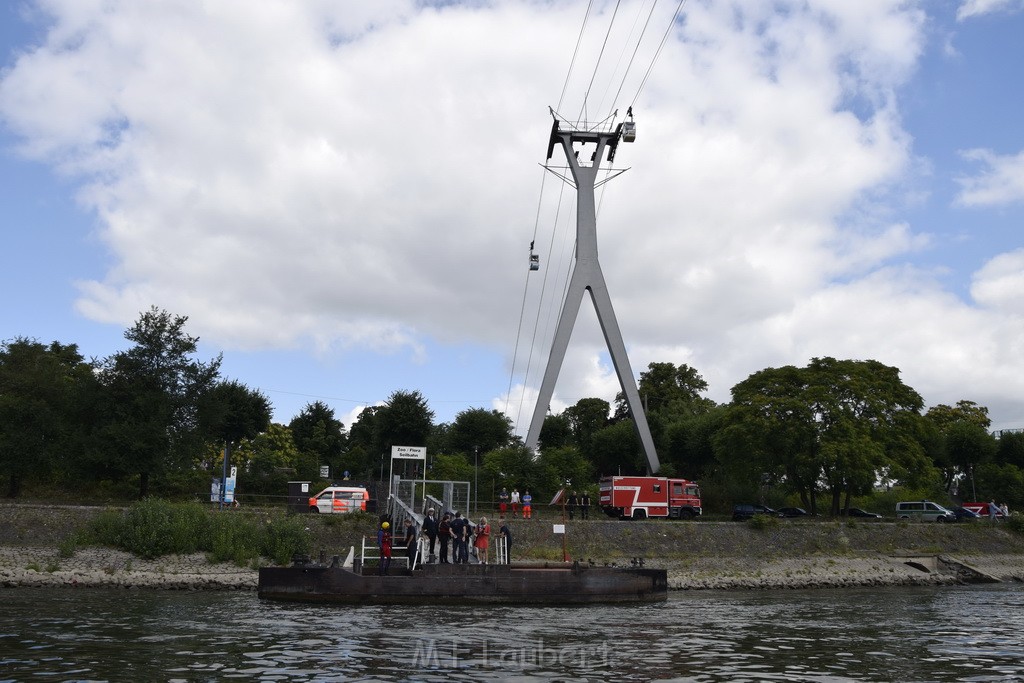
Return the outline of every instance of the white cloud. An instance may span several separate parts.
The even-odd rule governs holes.
[[[963,189],[957,196],[957,203],[970,206],[989,206],[1024,201],[1024,151],[1014,155],[998,155],[989,150],[981,149],[973,149],[960,153],[964,158],[982,163],[986,168],[982,173],[973,177],[962,177],[957,180]]]
[[[1005,12],[1018,11],[1024,8],[1024,3],[1020,0],[964,0],[957,11],[957,20],[962,21],[972,17],[998,12]]]
[[[988,261],[974,276],[970,293],[979,304],[996,313],[1003,314],[1011,318],[1024,316],[1024,249],[1019,249],[1012,252],[1002,254]]]
[[[550,123],[545,107],[558,104],[575,35],[588,3],[515,1],[431,8],[410,2],[139,3],[111,0],[46,0],[53,22],[45,44],[23,55],[0,80],[0,116],[24,139],[24,150],[81,182],[80,200],[94,211],[113,262],[102,277],[80,283],[79,310],[91,319],[127,324],[152,304],[187,314],[196,334],[227,349],[300,348],[327,355],[355,348],[405,352],[429,363],[429,344],[470,341],[511,354],[534,220],[543,268],[531,280],[529,302],[535,305],[545,276],[547,298],[560,297],[572,250],[572,203],[564,199],[554,228],[560,186],[550,176],[537,202]],[[632,101],[657,41],[640,52],[618,99],[612,102],[630,55],[608,51],[586,103],[590,119],[633,104],[639,132],[636,144],[621,146],[616,165],[632,169],[598,191],[601,260],[636,374],[653,361],[689,362],[706,376],[716,399],[727,400],[729,387],[764,366],[804,362],[813,355],[872,357],[901,366],[920,391],[943,392],[994,377],[996,358],[1018,364],[1002,351],[981,363],[975,348],[999,349],[996,334],[1011,332],[1017,318],[1000,323],[937,288],[934,273],[907,272],[902,262],[929,245],[927,235],[876,208],[916,164],[896,97],[921,59],[926,16],[902,0],[687,3],[684,22],[668,42],[639,99]],[[551,407],[563,407],[586,395],[612,399],[618,387],[587,299]],[[574,117],[580,110],[613,5],[594,3],[598,8],[560,110]],[[511,389],[531,410],[558,304],[545,301],[528,386]],[[649,5],[623,1],[616,47]],[[962,201],[970,203],[995,184],[984,177],[966,181]],[[534,317],[528,313],[517,370],[525,367]],[[1003,300],[976,283],[975,297],[983,307]],[[654,16],[658,40],[675,5]],[[978,156],[997,172],[1009,158]],[[996,282],[985,268],[978,281]]]

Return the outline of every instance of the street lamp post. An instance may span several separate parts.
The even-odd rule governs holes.
[[[478,469],[479,465],[478,460],[478,453],[479,447],[474,445],[474,516],[479,515],[478,504]]]

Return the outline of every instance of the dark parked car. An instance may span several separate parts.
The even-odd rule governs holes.
[[[736,504],[733,508],[733,514],[732,519],[735,521],[743,521],[748,520],[757,515],[766,515],[777,516],[778,512],[771,508],[763,505],[753,504]]]
[[[779,516],[788,518],[809,517],[817,516],[816,514],[807,512],[805,509],[797,507],[783,507],[778,510]]]
[[[866,511],[859,508],[849,508],[848,511],[844,511],[843,514],[852,517],[870,519],[881,519],[882,515]]]
[[[956,518],[956,521],[971,521],[979,519],[981,515],[974,511],[961,506],[957,506],[952,511]]]

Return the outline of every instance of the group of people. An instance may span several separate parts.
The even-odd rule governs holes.
[[[988,505],[988,511],[989,519],[994,521],[1000,518],[1005,519],[1009,518],[1010,514],[1009,509],[1007,504],[997,505],[993,499]]]
[[[429,562],[433,562],[436,548],[440,546],[439,563],[469,563],[470,547],[474,549],[473,554],[480,563],[488,564],[492,530],[487,518],[482,516],[475,526],[458,511],[446,513],[438,521],[434,508],[429,508],[424,518],[422,530],[429,542]],[[383,521],[378,532],[378,544],[380,552],[379,574],[384,575],[388,573],[392,556],[393,539],[389,521]],[[409,567],[414,567],[418,547],[416,526],[411,519],[406,519],[405,541]],[[504,540],[505,556],[503,561],[508,562],[508,552],[511,545],[511,533],[503,516],[497,536]]]
[[[511,513],[513,517],[518,517],[521,508],[524,519],[532,519],[532,496],[527,489],[521,496],[518,490],[514,488],[510,494],[504,486],[499,494],[499,512],[503,517],[511,505]]]
[[[583,520],[589,519],[589,513],[591,502],[590,496],[585,490],[581,497],[574,491],[567,497],[566,506],[569,520],[573,520],[578,507],[580,514],[580,519]]]

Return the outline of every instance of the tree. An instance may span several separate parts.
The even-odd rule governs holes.
[[[589,450],[582,453],[590,459],[596,472],[601,475],[624,474],[642,474],[647,472],[646,458],[643,454],[631,419],[623,419],[595,431],[589,441]]]
[[[934,463],[943,473],[944,488],[950,492],[961,478],[972,476],[974,466],[992,459],[996,451],[996,443],[987,431],[991,424],[988,414],[988,408],[967,400],[960,400],[954,407],[944,404],[936,405],[928,410],[924,417],[937,429],[940,435],[939,447],[932,452]]]
[[[201,396],[199,413],[201,432],[216,443],[223,446],[224,452],[222,478],[227,479],[227,469],[232,461],[232,450],[242,444],[244,440],[252,439],[268,429],[271,423],[271,407],[269,399],[257,390],[252,390],[242,383],[233,380],[216,383]],[[222,496],[227,491],[221,487]]]
[[[584,454],[588,454],[591,439],[594,433],[608,425],[610,406],[607,401],[597,398],[585,398],[579,400],[576,404],[565,409],[563,413],[569,420],[576,444]]]
[[[289,427],[296,445],[300,451],[309,455],[316,463],[329,465],[333,472],[345,471],[342,465],[342,457],[345,450],[347,439],[342,422],[336,419],[332,409],[320,400],[306,405],[300,413],[290,421]]]
[[[949,424],[944,432],[945,453],[951,467],[947,471],[946,485],[948,491],[960,474],[968,478],[972,476],[976,467],[993,461],[998,450],[998,444],[985,428],[976,423],[968,421],[960,421]]]
[[[247,439],[252,439],[269,428],[272,410],[269,399],[259,391],[251,389],[244,384],[235,380],[216,382],[200,399],[200,421],[204,434],[212,438],[218,443],[234,446]]]
[[[780,368],[770,368],[755,373],[732,389],[733,400],[729,406],[725,426],[715,439],[716,457],[723,469],[722,479],[742,482],[742,488],[754,489],[765,483],[785,481],[791,489],[799,494],[804,507],[815,512],[815,495],[819,485],[820,469],[815,457],[816,431],[811,403],[804,395],[807,379],[804,371],[791,365]]]
[[[927,411],[926,416],[944,432],[951,425],[958,422],[967,422],[975,425],[985,430],[989,429],[991,425],[987,407],[979,405],[972,401],[966,400],[959,400],[954,408],[945,404],[936,405]]]
[[[665,446],[660,451],[664,465],[671,465],[678,476],[698,480],[704,478],[715,464],[715,454],[713,444],[714,435],[722,428],[726,415],[725,407],[717,406],[707,413],[678,418],[665,427]]]
[[[491,451],[483,455],[481,466],[484,474],[484,481],[491,479],[497,487],[517,488],[521,491],[529,490],[535,495],[544,490],[545,476],[538,467],[532,453],[523,446],[517,445]],[[535,496],[535,500],[539,506],[540,498]]]
[[[999,434],[997,460],[1001,463],[1013,464],[1019,468],[1024,468],[1024,432],[1019,431],[1013,432],[1005,430]]]
[[[388,453],[393,445],[417,446],[425,445],[432,429],[434,414],[429,408],[426,400],[419,391],[394,391],[376,414],[376,426],[379,443]]]
[[[557,415],[547,415],[544,420],[539,437],[539,447],[541,451],[550,448],[560,448],[575,445],[571,422],[565,412]]]
[[[290,428],[280,424],[271,424],[266,430],[240,446],[236,453],[242,460],[249,482],[246,491],[274,495],[286,490],[287,483],[291,478],[314,479],[313,473],[309,471],[300,472],[301,455],[293,440]]]
[[[1011,509],[1018,509],[1024,505],[1024,471],[1014,465],[1008,463],[998,464],[989,462],[979,465],[975,472],[976,483],[978,490],[978,498],[985,501],[993,500],[1000,504],[1006,503]],[[1021,514],[1018,510],[1015,514]]]
[[[544,474],[545,480],[542,486],[546,490],[556,491],[560,488],[567,486],[576,489],[582,489],[587,487],[595,481],[595,475],[591,464],[576,447],[549,448],[541,452],[538,458],[538,466]]]
[[[94,458],[105,460],[110,476],[119,477],[132,473],[139,475],[139,492],[142,498],[148,494],[150,478],[182,467],[188,460],[188,456],[201,448],[202,436],[199,426],[199,400],[211,389],[219,373],[221,357],[205,363],[190,358],[197,350],[198,338],[187,335],[184,330],[188,317],[174,316],[153,306],[124,335],[134,346],[105,359],[101,365],[100,380],[103,387],[100,425],[96,432],[93,447]]]
[[[769,478],[777,477],[798,492],[805,506],[815,511],[815,493],[821,486],[831,494],[831,514],[838,514],[841,506],[848,506],[850,497],[866,492],[880,477],[894,469],[908,469],[911,462],[927,470],[922,447],[913,438],[913,423],[924,403],[918,393],[899,380],[899,369],[873,361],[840,360],[815,357],[806,368],[787,367],[760,371],[734,387],[729,419],[731,431],[744,433],[740,442],[750,445]]]
[[[709,389],[707,383],[697,370],[685,364],[677,366],[669,362],[659,363],[649,363],[648,369],[640,374],[638,390],[644,405],[645,412],[649,417],[658,416],[674,418],[704,413],[714,407],[714,402],[699,395]],[[624,396],[621,392],[616,397],[616,418],[629,417],[629,412]]]
[[[369,477],[383,469],[384,450],[380,443],[380,436],[377,424],[380,406],[368,406],[362,410],[351,426],[348,437],[348,451],[345,456],[345,465],[356,478]]]
[[[512,440],[512,423],[506,415],[496,410],[488,410],[481,408],[471,408],[458,413],[447,434],[447,450],[468,455],[480,454],[507,446]]]
[[[68,451],[76,446],[75,442],[82,425],[80,408],[85,405],[84,394],[94,382],[93,365],[85,362],[75,345],[63,345],[55,341],[48,346],[25,338],[18,338],[0,343],[0,475],[8,477],[7,497],[18,497],[25,481],[33,476],[42,477],[52,472]]]
[[[381,449],[383,457],[389,458],[392,446],[425,446],[433,428],[433,411],[429,409],[426,399],[417,391],[395,391],[377,412],[375,418],[376,440]],[[395,472],[404,476],[420,477],[420,461],[405,460],[401,462],[403,472]]]

